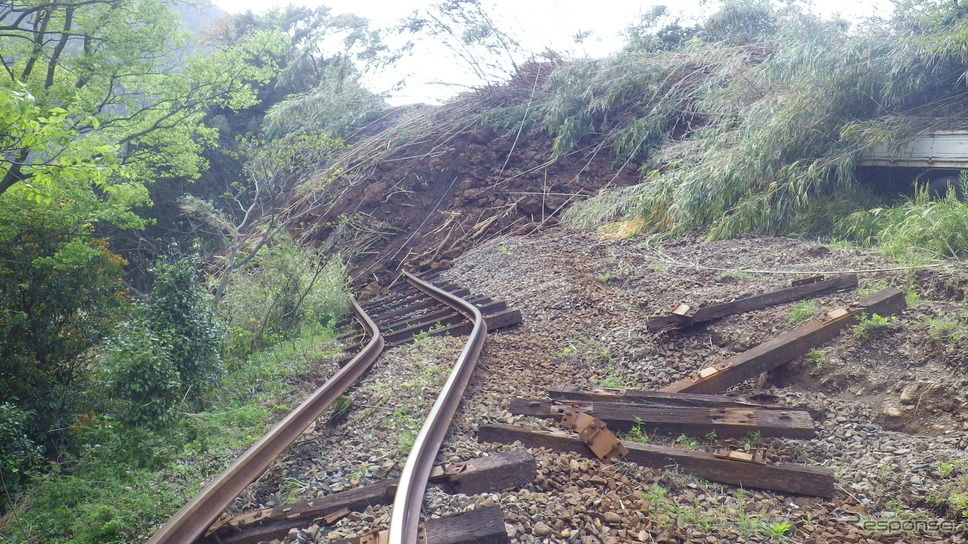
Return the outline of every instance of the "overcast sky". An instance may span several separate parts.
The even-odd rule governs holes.
[[[555,0],[482,0],[498,20],[499,24],[522,43],[525,49],[537,53],[549,49],[577,56],[603,57],[622,46],[621,33],[626,27],[639,21],[641,15],[657,4],[667,5],[688,14],[705,14],[714,10],[717,2],[713,0]],[[240,13],[249,10],[260,12],[275,6],[290,4],[309,6],[328,5],[336,13],[351,12],[368,19],[376,26],[388,26],[418,9],[440,1],[439,0],[213,0],[216,5],[231,13]],[[424,53],[401,66],[401,75],[410,83],[406,89],[396,92],[391,103],[402,103],[439,100],[456,93],[455,87],[429,83],[435,81],[457,84],[464,83],[463,76],[442,61],[441,55]],[[815,9],[826,14],[838,13],[849,19],[889,15],[890,0],[814,0]],[[573,37],[580,32],[591,32],[590,37],[577,46]],[[390,85],[371,76],[371,85],[377,87]],[[394,78],[386,77],[386,83]]]

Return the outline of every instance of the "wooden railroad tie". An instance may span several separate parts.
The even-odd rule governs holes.
[[[661,389],[662,392],[673,393],[687,392],[694,393],[719,393],[735,385],[804,355],[811,349],[834,338],[845,328],[854,323],[861,314],[875,314],[886,316],[897,313],[906,308],[904,293],[895,288],[888,288],[862,300],[856,305],[838,309],[830,312],[820,319],[804,324],[777,337],[715,365],[701,370],[686,378]]]
[[[214,524],[199,543],[252,544],[283,537],[293,528],[301,528],[326,521],[327,516],[332,516],[334,521],[354,511],[362,511],[371,505],[392,503],[398,480],[393,479],[336,493],[320,498],[247,513],[236,516],[225,516]],[[460,493],[468,495],[500,491],[523,486],[532,482],[537,475],[536,459],[526,450],[518,450],[472,459],[461,465],[436,467],[431,475],[431,483],[449,493]]]
[[[745,406],[698,407],[636,404],[612,402],[559,402],[537,399],[513,398],[508,409],[512,414],[561,419],[568,410],[580,411],[604,421],[611,429],[628,432],[636,427],[646,432],[704,437],[713,431],[718,438],[741,438],[758,431],[763,438],[777,437],[812,438],[816,436],[815,424],[806,411],[794,410],[762,409]]]
[[[684,393],[670,393],[622,388],[580,387],[565,385],[548,386],[547,393],[550,398],[559,402],[601,402],[639,404],[654,406],[709,408],[754,408],[762,410],[781,410],[798,409],[793,406],[782,406],[770,405],[752,401],[742,397],[710,394]]]
[[[822,294],[857,287],[858,279],[855,274],[838,276],[826,280],[821,276],[794,281],[791,287],[782,289],[729,302],[694,308],[686,304],[678,304],[670,309],[667,314],[653,316],[649,317],[646,325],[649,332],[657,332],[670,329],[685,327],[723,317]]]
[[[652,468],[677,470],[719,483],[828,498],[834,495],[834,475],[831,469],[791,463],[775,463],[763,464],[719,457],[712,453],[650,444],[643,444],[627,441],[622,443],[629,451],[623,460]],[[569,433],[554,431],[529,429],[513,425],[495,423],[480,425],[478,433],[478,441],[512,444],[518,441],[528,447],[542,447],[562,451],[571,451],[587,456],[593,455],[584,442]]]
[[[478,509],[455,515],[429,520],[421,524],[421,529],[417,544],[505,544],[510,542],[504,523],[502,509],[497,506]],[[383,544],[388,541],[385,531],[359,537],[335,541],[334,544]]]

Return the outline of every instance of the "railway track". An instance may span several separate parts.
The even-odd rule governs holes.
[[[293,529],[332,522],[375,505],[391,505],[388,529],[345,540],[337,544],[508,543],[501,507],[493,505],[420,524],[420,513],[427,485],[444,486],[465,494],[491,493],[532,483],[536,475],[535,458],[525,450],[473,459],[461,467],[433,465],[474,368],[488,331],[521,322],[520,312],[448,281],[429,281],[404,273],[394,289],[361,305],[354,301],[354,313],[363,333],[345,333],[339,340],[364,346],[325,384],[220,475],[160,529],[148,543],[253,544],[284,537]],[[750,434],[808,439],[817,433],[809,412],[789,407],[776,407],[714,394],[803,354],[809,347],[827,341],[864,310],[893,313],[904,308],[903,293],[889,288],[847,307],[841,308],[656,392],[549,387],[549,399],[511,398],[508,410],[514,415],[557,420],[565,432],[500,423],[482,423],[476,431],[477,441],[542,447],[594,457],[611,462],[619,459],[660,470],[671,466],[714,482],[830,499],[835,493],[835,475],[829,468],[791,463],[772,452],[737,448],[738,440]],[[275,458],[373,365],[383,349],[421,336],[468,334],[467,340],[415,440],[398,480],[388,480],[270,509],[229,516],[223,512],[247,486],[265,472]],[[857,286],[855,276],[826,281],[820,278],[798,281],[790,288],[696,309],[680,304],[664,315],[650,317],[657,329],[676,328],[781,301]],[[716,451],[624,442],[605,427],[610,426],[624,433],[648,426],[649,432],[718,438]]]
[[[396,488],[389,531],[380,540],[398,544],[418,542],[420,508],[425,490],[434,472],[433,463],[474,368],[488,331],[521,322],[521,312],[509,309],[503,302],[472,295],[468,289],[442,281],[437,285],[405,272],[398,286],[386,294],[368,301],[365,307],[353,300],[354,315],[363,330],[362,335],[345,335],[341,340],[359,340],[363,347],[323,385],[238,458],[183,507],[148,540],[148,544],[222,542],[224,536],[239,532],[239,526],[224,512],[242,491],[265,472],[272,462],[340,396],[358,381],[374,363],[386,347],[403,344],[420,335],[469,334],[467,341],[416,439]]]

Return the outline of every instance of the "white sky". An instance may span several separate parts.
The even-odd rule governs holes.
[[[482,0],[502,28],[506,28],[527,50],[536,53],[549,49],[577,56],[600,57],[618,50],[622,44],[621,33],[626,27],[639,21],[641,15],[657,4],[669,6],[671,11],[702,15],[714,11],[718,2],[710,0]],[[407,79],[407,87],[392,94],[391,104],[438,101],[454,95],[461,88],[429,83],[473,84],[442,51],[429,53],[425,50],[400,66],[401,73],[390,77],[370,77],[369,84],[378,92],[386,90],[392,80]],[[369,19],[375,27],[392,25],[415,10],[435,3],[439,0],[214,0],[214,4],[231,13],[239,13],[249,10],[261,12],[276,6],[291,4],[307,6],[328,5],[336,13],[351,12]],[[890,0],[814,0],[815,9],[826,14],[839,14],[851,21],[876,16],[887,17],[890,12]],[[572,39],[578,32],[592,32],[580,47]]]

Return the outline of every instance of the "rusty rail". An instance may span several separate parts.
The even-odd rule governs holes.
[[[472,374],[487,333],[487,326],[479,309],[472,304],[404,271],[404,276],[413,286],[439,301],[452,307],[467,317],[474,324],[471,334],[416,439],[401,475],[400,482],[394,501],[389,530],[389,544],[414,544],[418,539],[419,517],[424,494],[435,458],[458,406],[464,390]]]
[[[265,471],[274,459],[286,448],[348,388],[369,368],[383,350],[384,340],[376,325],[354,299],[354,313],[371,338],[367,344],[355,357],[286,417],[272,428],[265,436],[247,450],[182,508],[148,540],[148,544],[182,544],[195,541],[209,528],[236,497]]]

